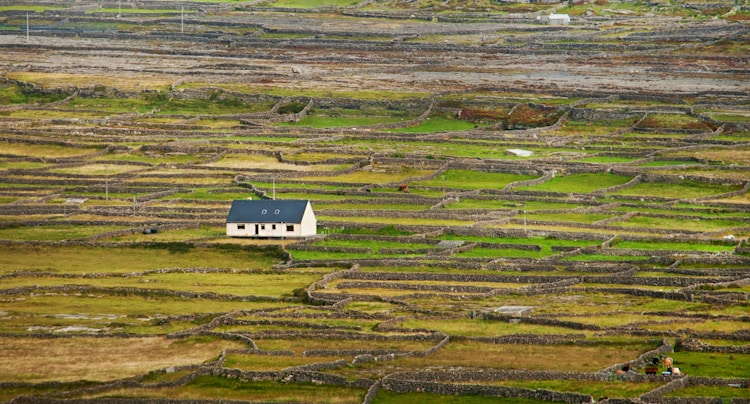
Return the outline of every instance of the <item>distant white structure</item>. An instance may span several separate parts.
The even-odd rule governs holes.
[[[531,312],[535,308],[532,306],[504,306],[493,309],[495,310],[492,310],[496,313],[508,315],[524,316]]]
[[[554,14],[554,13],[549,15],[548,20],[549,24],[552,25],[568,25],[570,22],[570,16],[567,14]]]
[[[520,149],[507,149],[506,151],[508,154],[520,157],[529,157],[533,155],[533,152],[528,150]]]

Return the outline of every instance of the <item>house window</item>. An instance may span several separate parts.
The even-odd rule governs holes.
[[[278,215],[280,212],[279,208],[278,210],[277,208],[274,213]]]
[[[286,227],[286,231],[289,232],[293,232],[294,230],[294,225],[287,225]]]
[[[261,225],[261,230],[265,230],[265,225]]]
[[[261,214],[266,214],[267,212],[266,208],[265,210],[264,208],[261,212]]]
[[[272,226],[272,230],[276,230],[276,224],[273,224]]]
[[[237,227],[238,230],[244,230],[245,228],[245,224],[238,224]]]

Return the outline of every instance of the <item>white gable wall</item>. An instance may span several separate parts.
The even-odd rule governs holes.
[[[305,208],[299,231],[299,235],[296,237],[304,237],[313,236],[317,234],[317,220],[310,203],[309,200]]]

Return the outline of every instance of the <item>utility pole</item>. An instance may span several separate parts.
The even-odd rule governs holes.
[[[29,14],[27,11],[26,16],[26,41],[29,42]]]
[[[184,33],[184,4],[181,4],[181,33]]]
[[[135,225],[136,209],[136,196],[134,196],[133,199],[133,209],[132,226],[132,230],[134,233],[135,229]]]

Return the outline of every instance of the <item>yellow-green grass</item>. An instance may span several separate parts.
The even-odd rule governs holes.
[[[480,172],[472,170],[448,170],[429,180],[417,181],[413,182],[412,185],[435,187],[443,187],[475,190],[476,189],[501,189],[512,182],[527,180],[538,177],[533,175],[523,175],[499,173],[492,173]]]
[[[65,88],[73,86],[86,87],[97,85],[117,88],[126,91],[161,90],[167,90],[169,86],[178,78],[165,75],[154,74],[128,75],[107,75],[85,74],[38,72],[10,72],[5,74],[6,77],[16,80],[35,83],[38,86],[45,88]]]
[[[481,369],[503,369],[552,370],[574,372],[595,372],[617,363],[624,363],[655,347],[633,346],[595,346],[498,344],[484,343],[467,340],[454,340],[435,353],[426,357],[399,358],[386,364],[397,369],[423,369],[427,367],[461,367]],[[382,366],[378,364],[354,365],[362,368]]]
[[[347,339],[338,337],[324,338],[319,338],[307,337],[305,338],[275,339],[258,339],[254,340],[259,349],[270,350],[285,350],[292,351],[297,355],[302,355],[303,352],[310,350],[382,350],[405,351],[415,351],[422,352],[430,348],[436,344],[436,341],[422,340],[395,339],[391,340],[380,340],[376,339],[370,340]],[[332,359],[327,359],[323,361],[329,361]]]
[[[157,226],[156,225],[157,233],[148,234],[144,234],[138,231],[133,233],[111,237],[107,239],[108,241],[125,242],[141,242],[145,241],[154,242],[187,242],[193,240],[225,236],[225,228],[203,225],[198,228],[178,229],[173,229],[166,230]]]
[[[301,171],[333,171],[338,165],[298,165],[282,162],[273,156],[248,154],[236,154],[227,154],[217,161],[202,165],[209,167],[221,167],[235,169],[257,169],[278,170]],[[274,176],[278,176],[280,180],[283,179],[283,174],[269,174],[269,178]]]
[[[68,382],[81,380],[104,381],[119,379],[143,374],[149,371],[167,367],[198,364],[218,356],[224,348],[245,348],[242,344],[234,341],[209,338],[169,339],[162,337],[109,338],[76,337],[72,338],[40,339],[22,338],[0,338],[4,353],[0,359],[0,380],[29,382],[58,381]]]
[[[190,400],[207,401],[214,400],[218,397],[227,400],[238,400],[256,402],[307,403],[346,404],[358,404],[362,402],[367,389],[306,383],[291,383],[271,381],[244,381],[216,376],[201,376],[182,386],[174,387],[119,389],[83,396],[87,398],[96,398],[109,397],[142,399],[147,398],[160,398],[174,400]]]
[[[497,296],[485,299],[480,303],[489,310],[502,306],[530,306],[534,307],[532,315],[553,314],[567,316],[574,314],[595,314],[612,312],[635,313],[668,311],[672,312],[701,313],[710,308],[709,304],[697,302],[688,302],[673,300],[653,298],[648,296],[638,296],[614,292],[592,292],[575,288],[569,292],[547,294],[538,296],[527,296],[517,295]],[[540,304],[540,299],[544,300],[544,304]]]
[[[683,330],[686,332],[720,332],[729,333],[747,330],[747,324],[741,321],[717,320],[713,319],[709,320],[694,319],[694,320],[682,322],[677,322],[670,324],[657,324],[645,326],[647,328],[659,331],[678,331]]]
[[[586,174],[575,174],[555,177],[547,181],[537,185],[520,187],[514,188],[518,190],[528,190],[571,193],[589,193],[601,189],[623,184],[631,180],[631,178],[619,175],[602,173],[588,173]]]
[[[625,221],[613,222],[609,225],[627,228],[640,229],[645,228],[674,230],[699,231],[697,232],[730,230],[737,227],[746,227],[743,223],[729,219],[718,219],[714,220],[695,218],[696,219],[668,218],[641,216],[634,216]]]
[[[221,183],[224,179],[225,176],[229,176],[233,174],[232,170],[228,168],[225,170],[212,170],[197,166],[191,168],[165,167],[160,166],[149,170],[146,172],[139,173],[139,177],[157,182],[162,179],[167,178],[168,181],[172,181],[176,177],[178,178],[182,176],[193,177],[205,177]]]
[[[713,339],[703,339],[702,337],[701,341],[707,344],[717,346],[745,346],[750,345],[750,341],[723,340]]]
[[[302,126],[316,128],[326,128],[345,127],[349,128],[364,127],[383,124],[384,123],[391,123],[403,121],[405,118],[370,116],[335,116],[313,115],[308,115],[296,122],[281,123],[277,126]]]
[[[669,354],[674,360],[673,365],[679,368],[681,372],[689,375],[701,377],[742,378],[746,378],[750,371],[750,354],[732,353],[692,352],[680,351]]]
[[[131,172],[144,170],[143,166],[132,165],[110,164],[95,163],[93,164],[89,164],[77,166],[69,167],[56,168],[49,170],[51,172],[65,174],[102,176],[107,175],[118,175]]]
[[[616,234],[621,235],[646,236],[653,236],[649,229],[637,228],[617,230],[616,232],[612,230],[604,230],[600,228],[586,228],[567,226],[563,224],[559,225],[542,225],[530,223],[525,225],[521,220],[516,220],[517,223],[513,222],[501,224],[488,224],[483,227],[489,228],[504,229],[506,230],[511,229],[529,231],[529,234],[534,234],[535,231],[544,233],[553,232],[562,232],[585,233],[601,235],[603,234],[613,236]]]
[[[709,166],[696,166],[694,167],[689,167],[682,169],[670,169],[660,170],[659,174],[670,175],[685,175],[717,179],[721,180],[723,179],[737,181],[744,181],[748,179],[745,171],[739,167],[735,168],[719,168],[720,166],[716,168]]]
[[[303,288],[318,280],[319,276],[315,274],[296,273],[233,273],[172,273],[125,277],[91,278],[27,277],[14,277],[3,281],[3,287],[8,288],[28,286],[43,287],[57,287],[65,285],[73,285],[88,286],[96,288],[124,288],[145,289],[151,291],[176,291],[202,293],[213,293],[240,296],[291,297],[294,290]]]
[[[279,371],[287,368],[324,362],[328,362],[340,359],[352,360],[354,355],[323,356],[325,357],[293,355],[295,356],[286,356],[254,354],[245,354],[233,353],[228,355],[224,367],[235,369],[262,371]]]
[[[415,329],[424,329],[442,332],[452,336],[485,337],[503,336],[517,334],[552,335],[580,335],[583,331],[562,327],[521,323],[513,324],[506,321],[488,321],[474,320],[466,318],[421,318],[406,320],[400,323],[399,327]]]
[[[650,285],[635,285],[611,283],[597,283],[595,277],[586,282],[577,284],[573,287],[587,288],[608,289],[613,289],[617,290],[621,289],[634,290],[642,290],[653,291],[668,292],[677,291],[683,288],[680,286],[666,286],[658,285],[654,286]],[[620,258],[627,259],[627,257],[618,257]]]
[[[376,100],[389,99],[393,100],[422,99],[429,96],[431,93],[408,90],[404,91],[395,91],[391,89],[385,90],[361,88],[356,90],[346,89],[326,88],[319,88],[303,83],[296,83],[292,86],[257,83],[215,83],[193,82],[185,82],[176,87],[179,89],[186,88],[197,89],[208,87],[217,87],[248,94],[262,94],[283,97],[340,98],[368,100]]]
[[[367,248],[369,248],[376,253],[381,249],[389,248],[408,249],[433,249],[434,245],[426,243],[422,243],[401,241],[367,240],[366,239],[356,240],[326,238],[313,243],[314,246],[327,247]]]
[[[603,135],[609,133],[628,127],[634,123],[634,119],[617,119],[619,120],[576,121],[567,119],[559,129],[552,131],[545,131],[544,135],[578,135],[586,137],[590,136]]]
[[[362,295],[367,296],[396,297],[401,297],[415,295],[434,295],[435,293],[439,293],[458,298],[462,296],[469,296],[474,294],[468,293],[452,293],[417,290],[406,290],[396,289],[374,288],[359,288],[337,289],[328,288],[316,290],[316,293],[325,294],[342,294],[354,296]]]
[[[21,169],[37,169],[47,167],[50,165],[46,163],[34,161],[4,161],[0,160],[0,170]]]
[[[142,295],[118,293],[111,294],[99,291],[68,295],[53,292],[15,295],[0,304],[0,310],[8,313],[8,317],[0,320],[0,328],[3,333],[16,334],[41,333],[60,333],[67,327],[86,327],[100,330],[100,332],[128,332],[140,334],[157,334],[161,335],[198,326],[201,322],[183,321],[174,321],[163,323],[156,321],[167,316],[177,315],[221,313],[239,309],[249,310],[258,309],[276,309],[288,306],[289,302],[246,302],[211,299],[189,299],[178,297],[160,296],[146,293]],[[68,331],[73,334],[78,333],[74,330]]]
[[[366,301],[354,301],[346,304],[345,309],[357,312],[362,312],[370,314],[392,314],[392,312],[399,309],[400,307],[395,306],[391,303],[384,302]]]
[[[145,154],[139,151],[130,151],[126,152],[109,153],[95,158],[94,160],[101,160],[110,161],[108,160],[121,161],[143,163],[147,163],[154,166],[162,164],[167,166],[187,164],[193,164],[201,162],[207,159],[207,157],[195,154],[186,154],[164,155],[153,153]]]
[[[646,322],[654,322],[669,321],[670,317],[648,315],[640,313],[625,311],[626,312],[608,313],[594,314],[583,316],[566,317],[564,316],[555,318],[559,320],[591,325],[595,325],[605,327],[618,327],[630,325],[637,326],[635,323]]]
[[[40,241],[57,241],[81,239],[117,230],[127,230],[128,226],[115,226],[117,225],[101,226],[59,225],[53,224],[49,225],[28,227],[30,226],[16,226],[0,229],[0,240],[27,241],[35,240]],[[1,250],[6,247],[0,247]]]
[[[677,129],[685,129],[696,130],[713,131],[713,128],[705,122],[692,116],[684,114],[660,114],[650,114],[637,125],[640,127],[646,128]]]
[[[383,211],[383,210],[399,212],[406,211],[417,211],[428,210],[431,205],[413,204],[380,203],[355,204],[347,203],[348,204],[324,203],[316,203],[315,208],[316,210],[320,211],[328,209],[333,210],[348,210],[365,211],[374,210]]]
[[[547,236],[543,237],[539,236],[531,235],[527,237],[499,237],[473,236],[447,233],[440,236],[439,239],[452,240],[474,241],[486,243],[507,244],[533,245],[540,246],[542,250],[551,251],[553,246],[577,247],[592,246],[601,244],[601,241],[593,240],[572,240]]]
[[[0,247],[0,273],[9,273],[19,271],[37,271],[80,274],[137,272],[165,268],[191,268],[198,267],[209,268],[256,269],[269,269],[281,259],[280,248],[269,247],[256,251],[240,247],[221,248],[192,247],[179,243],[166,243],[148,247],[130,246],[102,247],[35,245],[4,245]]]
[[[86,13],[89,14],[99,14],[103,13],[120,14],[165,14],[165,13],[169,14],[190,13],[194,13],[198,11],[194,10],[168,9],[149,9],[127,8],[98,8],[93,10],[87,10]]]
[[[448,204],[445,209],[481,209],[504,210],[523,210],[529,212],[539,210],[571,210],[581,205],[572,203],[537,201],[516,201],[509,199],[505,199],[493,197],[490,199],[474,199],[468,197],[460,199],[458,202]]]
[[[415,177],[423,177],[432,173],[433,171],[404,166],[391,168],[392,170],[384,172],[360,171],[337,175],[321,177],[319,176],[312,176],[306,177],[307,181],[331,182],[359,184],[382,184],[394,182],[402,182]]]
[[[403,156],[408,153],[412,153],[427,157],[459,157],[488,159],[521,160],[528,159],[528,157],[520,157],[508,154],[507,150],[509,147],[502,143],[482,141],[475,144],[468,144],[464,142],[452,143],[448,142],[410,141],[403,140],[398,142],[369,139],[338,139],[330,142],[331,145],[338,145],[376,152],[388,153],[394,156]],[[530,144],[523,147],[533,151],[536,155],[531,157],[550,157],[561,151],[573,151],[568,149],[548,148],[541,148],[536,144]],[[575,152],[582,153],[580,149]]]
[[[260,315],[255,316],[243,317],[238,317],[239,320],[246,320],[251,322],[258,321],[264,324],[266,320],[272,323],[277,322],[283,322],[287,321],[293,323],[298,323],[301,330],[309,327],[324,326],[328,326],[333,328],[352,329],[359,329],[363,331],[367,331],[372,329],[380,323],[380,320],[349,319],[345,318],[325,318],[317,317],[313,318],[299,317],[267,317]],[[235,326],[223,326],[228,329]],[[265,326],[260,323],[259,327]],[[248,327],[255,327],[255,325],[251,325]],[[294,328],[298,326],[290,326]]]
[[[5,142],[2,148],[4,155],[10,155],[22,157],[43,158],[48,158],[52,159],[57,158],[81,157],[98,152],[99,148],[92,147],[88,148],[71,147],[62,145],[46,144],[37,144],[15,143]]]
[[[618,241],[612,245],[613,248],[620,249],[633,249],[656,250],[674,250],[695,251],[714,252],[731,251],[734,249],[734,245],[726,245],[679,242],[666,242],[650,240],[645,240],[643,241]]]
[[[328,285],[328,287],[337,287],[341,283],[354,281],[365,285],[370,284],[375,286],[382,283],[387,283],[396,286],[432,285],[433,286],[454,286],[458,287],[470,285],[470,286],[494,288],[497,289],[511,289],[529,286],[529,284],[520,282],[519,283],[503,282],[474,281],[468,282],[453,281],[413,280],[394,280],[380,281],[360,280],[338,279],[331,281]]]
[[[0,114],[0,118],[25,119],[37,119],[41,120],[48,119],[69,119],[73,120],[84,119],[101,119],[108,115],[104,112],[88,111],[58,110],[30,109],[20,109],[22,110],[11,111]]]
[[[228,190],[224,191],[219,188],[194,188],[183,192],[167,195],[161,198],[164,202],[170,204],[179,203],[179,200],[199,200],[208,204],[216,204],[228,206],[227,202],[238,199],[245,199],[251,194],[249,190],[244,190],[240,191],[234,190]]]
[[[453,254],[453,256],[461,258],[481,258],[485,257],[489,259],[504,258],[542,258],[558,254],[558,252],[554,252],[549,249],[542,249],[538,251],[533,250],[529,250],[509,248],[489,248],[478,247],[463,251]]]
[[[277,7],[304,8],[333,7],[340,7],[353,6],[358,4],[358,1],[354,0],[274,0],[273,5]]]
[[[709,398],[718,398],[722,399],[722,402],[732,402],[731,399],[750,399],[750,389],[741,387],[737,387],[726,385],[716,386],[694,385],[689,385],[683,388],[674,390],[664,395],[664,397],[669,397],[700,398],[704,399]],[[722,374],[717,377],[726,377]]]
[[[318,221],[329,221],[353,223],[382,224],[380,225],[417,225],[443,227],[457,226],[459,227],[470,226],[475,222],[464,220],[441,219],[401,218],[364,217],[352,217],[348,216],[342,217],[338,217],[326,215],[318,215]]]
[[[573,160],[573,161],[578,162],[591,163],[600,164],[623,163],[627,163],[631,162],[636,159],[628,157],[606,156],[593,156],[591,157],[585,158]]]
[[[61,10],[65,7],[53,6],[39,6],[17,5],[5,5],[0,7],[0,11],[20,11],[41,12],[57,10]]]
[[[676,183],[642,182],[633,186],[616,191],[611,195],[646,196],[652,196],[656,197],[685,199],[710,196],[739,190],[741,186],[721,185],[686,180]]]
[[[750,193],[746,193],[741,195],[725,198],[718,200],[718,201],[726,203],[742,205],[745,205],[750,204]]]
[[[199,186],[204,186],[227,185],[231,183],[231,176],[227,173],[222,173],[214,172],[212,177],[180,177],[179,175],[169,176],[158,175],[158,173],[150,173],[147,175],[139,175],[138,177],[127,180],[126,183],[133,186],[139,186],[145,184],[157,184],[167,186],[177,184],[184,186],[196,185]]]
[[[642,256],[607,254],[592,254],[584,251],[583,253],[576,255],[562,257],[562,260],[570,262],[573,261],[590,261],[613,262],[635,262],[648,260],[652,257],[643,255]]]
[[[110,114],[141,113],[146,113],[158,107],[165,102],[156,97],[142,96],[144,97],[116,98],[89,98],[75,97],[67,101],[61,108],[65,109],[102,112]]]
[[[211,119],[199,119],[193,124],[197,125],[212,129],[227,129],[237,127],[241,125],[240,119],[228,119],[215,118]]]
[[[314,163],[332,159],[346,159],[359,158],[363,160],[367,159],[367,156],[363,155],[355,155],[340,153],[327,153],[307,151],[299,151],[301,152],[285,153],[284,156],[284,160],[296,161],[300,161]]]
[[[525,220],[555,222],[567,222],[591,224],[597,221],[613,218],[613,214],[591,213],[556,213],[526,213]],[[516,216],[517,220],[521,218],[521,216]]]
[[[207,99],[203,98],[171,98],[159,106],[158,115],[170,115],[175,114],[191,116],[242,114],[261,112],[269,110],[273,104],[272,102],[248,102],[243,99],[231,95],[212,92]],[[239,124],[238,119],[235,123]]]
[[[666,205],[661,205],[663,208],[656,208],[640,206],[622,206],[609,210],[612,212],[622,212],[620,213],[634,212],[659,215],[670,215],[695,216],[695,218],[716,219],[720,219],[729,218],[734,219],[738,218],[743,219],[750,218],[750,214],[739,211],[719,210],[710,206],[706,206],[694,204],[687,204],[677,203],[670,206],[668,210]]]

